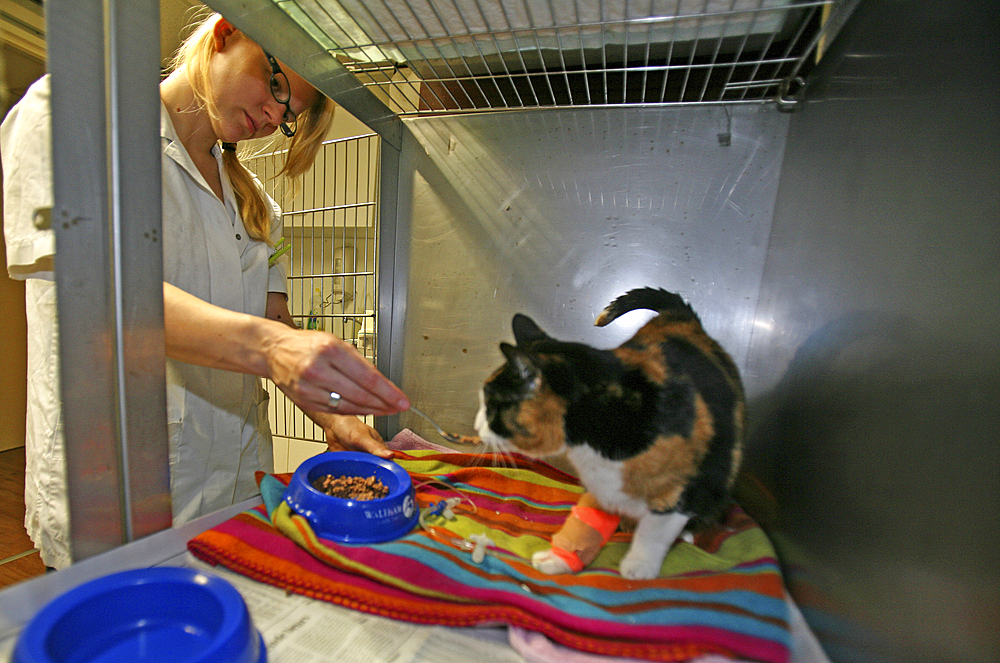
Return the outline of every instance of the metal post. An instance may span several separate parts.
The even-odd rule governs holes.
[[[403,167],[401,150],[384,140],[380,142],[379,179],[379,212],[377,241],[378,269],[376,285],[378,309],[376,333],[377,369],[398,384],[402,383],[402,333],[406,310],[408,266],[406,259],[410,253],[406,250],[409,240],[409,224],[407,220],[409,182],[400,174]],[[376,418],[376,429],[384,439],[391,439],[399,430],[399,415]],[[404,140],[409,134],[404,132]]]
[[[55,230],[61,381],[66,450],[73,559],[80,560],[171,525],[165,406],[159,124],[159,6],[156,0],[51,0],[46,3],[49,63],[52,79],[54,208],[50,217]]]

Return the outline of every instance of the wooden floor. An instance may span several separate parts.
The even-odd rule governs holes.
[[[24,446],[0,452],[0,589],[44,573],[45,568],[24,529],[24,477],[25,463]]]

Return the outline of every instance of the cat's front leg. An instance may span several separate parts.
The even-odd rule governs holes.
[[[538,570],[548,574],[577,573],[593,561],[616,530],[620,521],[620,516],[604,511],[593,494],[586,492],[581,496],[562,526],[552,537],[550,550],[535,553],[532,558],[532,564]]]
[[[659,575],[663,560],[675,540],[681,535],[689,520],[689,516],[675,512],[665,514],[649,513],[641,518],[634,533],[630,548],[620,563],[620,572],[622,576],[631,579],[651,579]]]

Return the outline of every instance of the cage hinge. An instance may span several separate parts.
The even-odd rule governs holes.
[[[784,78],[780,83],[778,92],[775,98],[779,110],[788,111],[793,111],[801,105],[803,95],[805,88],[805,80],[799,76]]]

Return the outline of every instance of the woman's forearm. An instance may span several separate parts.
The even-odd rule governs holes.
[[[386,415],[408,409],[409,401],[400,389],[383,376],[354,348],[333,335],[322,332],[298,330],[278,321],[231,311],[213,305],[164,282],[164,309],[166,354],[170,358],[192,364],[262,376],[270,379],[301,408],[307,411]],[[332,392],[341,396],[339,408],[330,408]]]
[[[164,314],[166,353],[168,357],[187,363],[262,376],[268,376],[268,365],[263,351],[265,338],[279,333],[284,325],[262,318],[221,308],[204,301],[168,283],[164,283]]]

